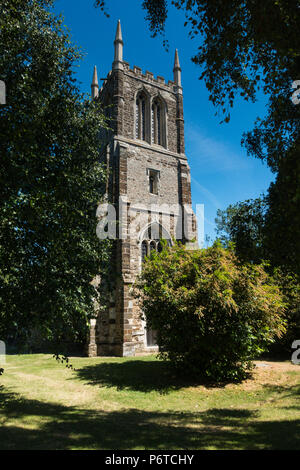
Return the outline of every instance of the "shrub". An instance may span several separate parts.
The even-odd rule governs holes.
[[[157,338],[161,358],[168,360],[180,371],[194,377],[200,377],[216,381],[244,379],[251,368],[251,360],[265,349],[267,345],[284,332],[284,305],[279,288],[265,270],[265,265],[242,265],[233,252],[216,243],[208,249],[189,250],[179,243],[172,247],[165,247],[161,253],[152,253],[150,258],[145,262],[142,272],[135,285],[135,294],[146,317],[148,327],[157,330]]]

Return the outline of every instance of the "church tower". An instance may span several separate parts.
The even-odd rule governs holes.
[[[96,67],[94,71],[92,85],[92,97],[101,101],[109,118],[111,130],[105,132],[103,137],[105,144],[102,155],[108,169],[107,194],[107,202],[112,205],[116,213],[115,238],[111,263],[115,272],[115,281],[109,292],[109,301],[106,310],[100,310],[96,319],[92,320],[88,350],[89,356],[102,355],[133,356],[137,354],[157,351],[155,340],[155,331],[148,330],[144,317],[131,293],[131,289],[137,274],[141,271],[144,258],[152,250],[161,250],[161,238],[166,239],[168,244],[172,245],[173,241],[179,239],[193,247],[197,238],[196,220],[191,205],[190,171],[185,153],[184,136],[183,99],[178,51],[176,49],[173,72],[175,80],[166,82],[162,76],[154,77],[153,72],[144,72],[137,66],[130,67],[129,63],[123,60],[123,41],[120,22],[119,20],[114,43],[114,58],[112,69],[104,80],[102,88],[99,89]]]

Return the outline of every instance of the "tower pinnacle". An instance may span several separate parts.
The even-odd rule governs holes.
[[[118,21],[116,33],[114,44],[115,52],[114,56],[113,69],[116,70],[122,70],[123,68],[123,63],[122,65],[123,57],[123,40],[122,38],[121,23],[119,19]]]
[[[179,61],[178,51],[176,48],[175,53],[174,67],[173,70],[174,76],[174,80],[175,84],[181,87],[181,69]]]
[[[91,91],[92,99],[96,98],[98,96],[99,86],[98,82],[97,69],[96,64],[94,67],[93,78],[91,86]]]

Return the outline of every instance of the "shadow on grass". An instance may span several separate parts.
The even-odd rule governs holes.
[[[89,384],[110,387],[115,387],[119,390],[125,389],[142,392],[158,391],[161,394],[166,394],[170,392],[184,387],[204,385],[207,387],[221,387],[227,385],[225,384],[204,382],[203,380],[192,380],[177,376],[175,374],[169,363],[162,361],[156,361],[130,360],[130,361],[114,363],[115,362],[103,362],[99,364],[87,366],[80,369],[75,370],[78,378]]]
[[[285,398],[292,397],[298,399],[300,399],[300,386],[299,384],[291,386],[292,385],[284,385],[264,384],[263,387],[273,394],[276,393],[281,394],[280,399]],[[274,400],[276,400],[276,396],[275,395]],[[300,407],[300,402],[299,405]]]
[[[0,409],[2,425],[0,429],[0,449],[70,449],[74,448],[115,450],[120,449],[203,449],[207,448],[226,449],[298,449],[300,445],[300,420],[256,422],[256,412],[243,409],[213,409],[202,412],[151,412],[134,409],[108,412],[80,409],[52,403],[46,403],[35,400],[29,400],[0,387]]]

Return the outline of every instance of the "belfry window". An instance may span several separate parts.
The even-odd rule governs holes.
[[[142,140],[146,140],[146,98],[144,94],[145,93],[139,93],[136,99],[136,111],[135,132],[135,137],[138,139]]]
[[[162,135],[163,131],[162,126],[162,108],[161,104],[159,100],[155,99],[152,105],[151,114],[151,129],[152,143],[160,145],[163,145],[162,140]]]
[[[140,140],[145,141],[151,144],[161,145],[167,149],[167,137],[166,132],[167,126],[166,122],[167,118],[167,109],[164,100],[159,96],[154,97],[152,102],[145,89],[141,89],[137,94],[135,102],[134,138]]]

